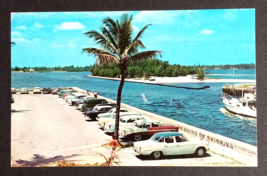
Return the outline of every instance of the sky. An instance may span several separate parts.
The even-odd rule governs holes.
[[[93,12],[43,12],[11,13],[11,41],[16,43],[16,45],[11,45],[11,67],[25,67],[45,66],[49,67],[74,65],[75,66],[84,66],[93,65],[95,61],[95,57],[82,52],[82,48],[93,47],[101,48],[91,39],[83,33],[92,30],[100,31],[102,24],[102,20],[107,17],[115,19],[119,19],[122,14],[126,13],[133,16],[132,27],[133,25],[133,38],[146,24],[153,24],[146,29],[141,39],[145,45],[147,50],[162,50],[162,55],[158,59],[169,62],[170,64],[191,65],[210,65],[231,64],[256,63],[255,28],[255,9],[218,9],[214,10],[177,10],[155,11],[113,11]]]

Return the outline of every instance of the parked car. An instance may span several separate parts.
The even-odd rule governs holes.
[[[164,124],[157,120],[149,119],[145,121],[147,122],[141,121],[135,121],[131,126],[123,127],[125,126],[120,127],[119,132],[119,138],[123,139],[124,140],[129,140],[138,141],[149,138],[155,134],[161,132],[178,132],[179,128],[178,126]]]
[[[14,100],[14,98],[11,93],[11,103],[12,103],[16,102]]]
[[[59,93],[59,97],[61,97],[65,94],[72,92],[78,92],[76,91],[75,91],[68,89],[66,90],[61,90]]]
[[[73,100],[73,103],[76,108],[77,110],[79,106],[79,105],[84,103],[85,100],[90,99],[96,99],[94,98],[96,97],[92,96],[87,95],[87,96],[82,97],[78,100],[74,101],[76,100]]]
[[[199,157],[203,157],[205,154],[210,148],[209,149],[209,144],[207,141],[195,140],[190,140],[185,137],[182,133],[176,132],[163,132],[161,133],[157,133],[152,136],[149,140],[134,142],[134,151],[141,155],[146,155],[150,156],[155,159],[158,159],[165,155],[182,155],[195,154],[195,156]]]
[[[86,117],[85,120],[90,120],[95,121],[98,114],[104,113],[107,112],[113,108],[112,106],[99,106],[95,108],[91,111],[87,111],[85,117]]]
[[[98,103],[100,104],[96,104],[93,108],[86,108],[87,111],[93,110],[92,109],[97,107],[100,106],[112,106],[113,108],[116,107],[116,103]]]
[[[17,92],[15,88],[11,88],[11,94],[16,94],[16,92]]]
[[[51,93],[54,95],[59,93],[59,88],[54,88]]]
[[[41,88],[39,87],[34,87],[33,90],[33,94],[39,94],[37,93],[41,94]]]
[[[137,120],[141,120],[145,122],[146,122],[147,118],[139,114],[130,115],[128,114],[125,115],[126,114],[120,116],[119,126],[121,127],[124,126],[128,126],[132,125],[133,122]],[[108,120],[103,120],[105,119],[99,121],[101,122],[99,123],[102,128],[104,128],[105,133],[110,134],[114,133],[115,131],[115,119],[112,120],[114,121]]]
[[[53,89],[49,87],[50,88],[43,88],[43,94],[48,94],[52,93]]]
[[[75,99],[76,96],[84,95],[87,96],[85,94],[78,92],[74,92],[70,93],[68,96],[64,96],[66,97],[64,98],[67,103],[71,103],[72,98],[73,99]]]
[[[26,87],[22,87],[20,91],[20,94],[29,94],[28,88]]]
[[[115,118],[116,116],[116,108],[117,107],[113,108],[109,111],[107,113],[99,114],[96,119],[97,120],[101,119],[102,118]],[[120,108],[120,114],[123,113],[127,112],[129,111],[125,108]]]
[[[82,97],[80,101],[78,101],[75,103],[75,107],[77,110],[81,110],[82,107],[85,100],[90,99],[97,99],[93,96],[88,96],[86,97]]]
[[[94,108],[95,105],[102,103],[109,103],[104,99],[89,99],[85,100],[81,108],[81,111],[84,112],[88,109],[86,108],[89,108],[89,110]]]
[[[71,99],[70,104],[74,106],[76,103],[77,102],[81,101],[81,98],[86,97],[89,95],[83,94],[80,95],[75,95],[75,98],[73,99]]]

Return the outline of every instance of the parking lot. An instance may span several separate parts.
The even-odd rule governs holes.
[[[44,94],[22,94],[18,93],[13,95],[15,102],[11,107],[11,160],[13,164],[29,166],[45,165],[57,161],[64,160],[81,164],[98,162],[101,163],[105,161],[103,157],[96,153],[100,153],[106,156],[110,156],[111,149],[101,146],[110,142],[111,136],[106,135],[100,128],[96,122],[85,121],[82,113],[78,110],[66,103],[62,98],[58,98],[58,95]],[[166,157],[159,160],[152,160],[147,157],[141,157],[136,154],[132,148],[123,148],[118,153],[123,166],[202,166],[228,166],[245,165],[233,158],[218,154],[213,149],[202,158],[197,158],[193,156],[176,156]]]

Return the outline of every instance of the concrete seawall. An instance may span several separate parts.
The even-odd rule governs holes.
[[[131,112],[137,112],[142,114],[146,117],[152,118],[161,121],[166,124],[172,124],[178,126],[179,126],[179,131],[186,134],[186,135],[208,141],[211,143],[222,146],[222,147],[235,151],[245,154],[250,156],[257,157],[257,147],[249,144],[232,139],[227,137],[210,132],[190,125],[174,120],[170,118],[159,115],[143,110],[134,107],[123,103],[121,103],[121,106],[128,109]],[[109,102],[116,103],[116,101],[105,97],[101,96],[98,95],[99,98],[103,98],[107,100]],[[73,89],[83,93],[88,93],[84,90],[76,87],[73,87]]]

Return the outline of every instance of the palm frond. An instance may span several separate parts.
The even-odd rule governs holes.
[[[85,48],[84,47],[83,52],[87,52],[89,54],[96,56],[99,54],[104,54],[109,52],[106,51],[101,49],[95,48]]]
[[[114,20],[108,17],[109,18],[105,18],[103,21],[103,23],[108,29],[108,30],[111,34],[113,39],[117,38],[118,31],[117,24]]]
[[[141,52],[134,55],[128,58],[129,61],[139,60],[146,59],[150,59],[154,57],[159,54],[161,58],[161,55],[162,51],[143,51],[145,52]]]
[[[103,27],[102,30],[103,33],[108,39],[112,44],[116,50],[113,52],[116,53],[118,52],[117,47],[118,49],[116,42],[116,38],[114,38],[112,34],[109,32],[107,28]]]
[[[11,45],[16,45],[16,43],[15,42],[11,42]]]
[[[141,41],[140,39],[145,30],[149,27],[148,26],[152,25],[150,24],[149,24],[144,27],[142,29],[137,35],[130,45],[128,46],[127,47],[125,50],[126,53],[133,54],[137,53],[139,47],[141,48],[145,48],[145,46]]]
[[[98,44],[102,47],[109,51],[109,52],[113,52],[112,53],[116,50],[115,46],[113,46],[113,44],[104,36],[98,32],[94,30],[90,31],[89,31],[84,34],[89,36],[89,38],[91,38]]]
[[[84,47],[83,52],[87,52],[89,54],[96,56],[96,60],[95,64],[98,65],[105,65],[109,63],[115,63],[113,62],[118,63],[119,61],[119,59],[115,56],[106,51],[96,48],[85,48]]]
[[[132,16],[131,16],[128,18],[127,14],[123,14],[125,15],[122,15],[120,23],[120,30],[118,36],[118,41],[120,50],[120,54],[123,54],[125,50],[131,43],[132,29],[133,31],[131,23],[132,19]]]

